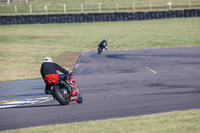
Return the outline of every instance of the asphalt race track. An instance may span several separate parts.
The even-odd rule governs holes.
[[[45,102],[10,108],[0,109],[0,130],[14,129],[28,127],[53,124],[77,122],[83,121],[134,116],[173,111],[177,110],[200,109],[200,47],[185,47],[183,48],[172,48],[150,49],[127,50],[119,51],[105,51],[99,55],[95,52],[84,52],[79,59],[78,64],[77,63],[74,77],[77,83],[79,89],[84,99],[83,104],[71,103],[66,106],[61,106],[56,100],[50,100]],[[31,85],[31,79],[26,81]]]

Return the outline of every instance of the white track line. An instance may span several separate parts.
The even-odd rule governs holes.
[[[7,103],[0,105],[0,108],[6,108],[19,106],[29,104],[39,103],[47,101],[53,98],[51,97],[43,97],[41,98],[28,99],[17,101],[15,101]]]
[[[146,66],[145,68],[150,71],[154,74],[157,74],[157,72]]]

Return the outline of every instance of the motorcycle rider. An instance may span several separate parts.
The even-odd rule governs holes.
[[[107,39],[105,37],[104,40],[99,43],[98,47],[103,48],[103,50],[107,50]]]
[[[71,71],[67,71],[67,70],[63,68],[59,65],[55,63],[53,63],[53,60],[49,57],[45,57],[41,66],[41,68],[40,72],[43,79],[46,84],[45,89],[45,93],[47,94],[51,94],[51,90],[50,90],[52,85],[56,83],[59,79],[60,77],[63,81],[67,82],[69,80],[69,76],[67,75],[71,74]],[[63,73],[63,74],[58,76],[57,70]]]

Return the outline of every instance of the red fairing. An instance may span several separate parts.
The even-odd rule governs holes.
[[[71,75],[70,84],[72,84],[75,88],[76,89],[72,91],[72,96],[76,95],[77,93],[76,85],[75,81],[72,76],[72,73]]]
[[[53,84],[54,83],[55,84],[59,79],[58,74],[48,74],[50,75],[46,75],[44,79],[45,83],[49,84]]]
[[[77,91],[75,90],[72,91],[72,96],[76,95],[77,93]]]
[[[72,94],[72,96],[70,98],[70,103],[71,101],[76,99],[77,101],[78,97],[77,96],[76,97],[77,93],[76,83],[71,73],[70,85],[71,83],[75,88],[76,89],[71,92]],[[72,99],[73,96],[74,99]]]

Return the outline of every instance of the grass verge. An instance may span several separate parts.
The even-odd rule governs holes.
[[[196,133],[200,131],[200,125],[199,127],[200,117],[200,110],[196,109],[197,110],[177,111],[172,112],[157,114],[140,116],[136,117],[132,117],[120,118],[103,120],[93,121],[84,122],[68,124],[59,124],[55,125],[43,126],[13,130],[4,131],[1,133],[33,133],[37,132],[44,133],[48,132],[51,133],[60,133],[64,132],[71,133],[75,133],[79,132],[84,133],[105,132],[114,133],[147,133]]]
[[[72,70],[74,64],[79,54],[83,51],[96,51],[98,43],[106,37],[108,41],[108,50],[121,49],[152,48],[169,47],[192,46],[200,46],[200,17],[195,18],[186,18],[166,19],[156,20],[140,21],[118,22],[83,23],[63,24],[45,24],[23,25],[18,25],[0,26],[0,77],[0,81],[17,80],[39,78],[41,78],[40,73],[40,66],[44,57],[48,56],[53,58],[54,61],[65,66],[66,69]]]

